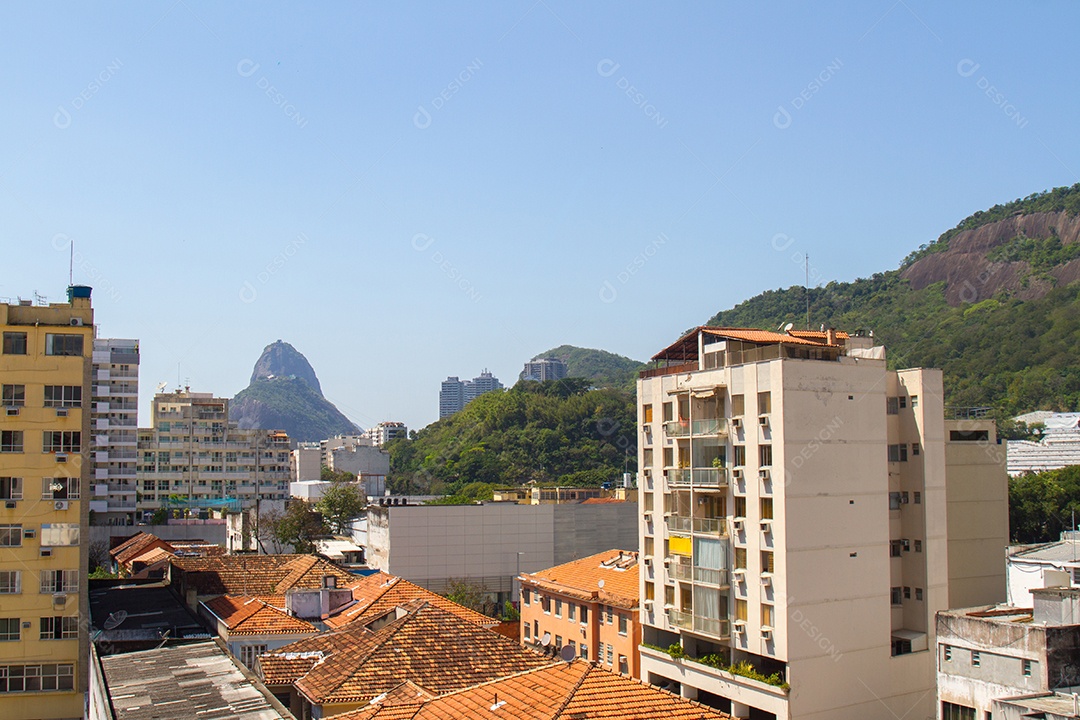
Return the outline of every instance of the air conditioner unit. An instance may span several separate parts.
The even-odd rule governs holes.
[[[770,423],[769,422],[769,415],[759,415],[759,425],[762,427],[768,427]]]
[[[55,458],[57,463],[66,463],[67,457],[65,453],[56,453]]]
[[[55,500],[54,503],[54,509],[59,511],[68,509],[68,500]]]
[[[762,586],[767,587],[771,586],[772,582],[772,576],[768,574],[763,574],[761,577]]]
[[[737,481],[741,481],[744,476],[743,470],[740,468],[736,468],[732,470],[732,474],[733,480]]]
[[[746,572],[746,568],[734,568],[731,572],[733,576],[740,580],[745,576]]]
[[[62,606],[66,604],[67,599],[67,595],[62,593],[57,593],[52,595],[53,602],[55,606]]]
[[[80,318],[74,317],[70,319],[70,326],[83,326],[83,320]]]
[[[767,533],[772,531],[772,519],[762,519],[760,523],[760,528],[761,526],[762,531],[767,532]]]
[[[733,527],[736,532],[743,532],[745,523],[745,518],[733,518]]]
[[[644,606],[648,609],[652,609],[654,605],[654,600],[652,599],[645,599],[644,602]]]
[[[6,414],[9,416],[15,416],[19,415],[20,408],[16,406],[6,407]]]
[[[17,507],[17,503],[18,502],[9,500],[5,502],[5,505],[6,509],[14,509]]]
[[[741,619],[734,621],[733,625],[735,632],[740,634],[745,632],[746,625],[746,621]]]
[[[68,408],[56,408],[56,417],[64,417],[68,416]]]
[[[772,638],[772,628],[761,627],[761,638],[767,640]]]
[[[40,548],[40,557],[52,557],[52,548]]]
[[[24,539],[32,539],[36,537],[36,529],[23,529],[23,535]]]
[[[733,417],[730,421],[731,427],[736,430],[742,427],[743,421],[741,417]]]
[[[771,480],[771,469],[760,469],[759,472],[759,476],[761,480]]]
[[[650,567],[653,565],[653,559],[650,557],[645,557],[643,561],[645,566]]]

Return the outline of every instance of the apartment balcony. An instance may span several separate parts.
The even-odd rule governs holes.
[[[680,468],[678,469],[670,469],[666,471],[669,486],[682,487],[688,487],[692,486],[707,490],[725,488],[729,485],[727,468]]]
[[[675,627],[689,630],[693,630],[693,616],[691,612],[686,612],[673,609],[667,610],[669,624]]]
[[[730,638],[730,623],[728,619],[708,618],[694,615],[689,611],[682,611],[671,609],[667,611],[669,623],[674,627],[704,634],[715,638],[726,639]]]
[[[693,575],[693,571],[689,562],[685,562],[669,557],[664,561],[668,568],[668,574],[670,578],[685,581],[692,581]]]
[[[713,418],[711,419],[696,420],[692,422],[691,432],[695,436],[728,436],[728,424],[726,418]]]
[[[696,534],[722,536],[728,535],[728,528],[726,518],[692,518],[692,531]]]
[[[698,584],[704,584],[719,587],[729,587],[728,569],[716,569],[701,567],[693,567],[693,581]]]
[[[687,437],[690,435],[691,425],[689,421],[683,420],[679,420],[675,421],[669,421],[664,423],[665,433],[670,437]]]
[[[688,517],[676,515],[670,515],[665,518],[665,523],[669,531],[676,533],[690,534],[692,529],[692,519]]]

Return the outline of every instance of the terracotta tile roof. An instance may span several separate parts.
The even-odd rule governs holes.
[[[798,330],[793,330],[787,331],[790,335],[802,338],[814,340],[823,341],[827,338],[827,333],[822,331]],[[847,339],[850,337],[848,332],[837,330],[835,332],[837,339]]]
[[[221,596],[202,604],[228,627],[230,636],[237,635],[252,635],[317,633],[319,629],[307,621],[288,615],[284,610],[284,596],[272,596],[267,598],[235,596]]]
[[[424,600],[471,623],[488,627],[496,625],[498,621],[461,605],[408,581],[380,571],[360,579],[352,585],[353,595],[356,602],[337,614],[326,619],[326,624],[332,628],[340,628],[354,622],[366,624],[385,615],[401,605],[417,600]]]
[[[373,633],[354,636],[355,643],[345,650],[331,653],[295,683],[295,688],[311,703],[317,705],[368,701],[408,680],[434,694],[441,694],[543,665],[550,661],[508,639],[424,601],[416,601],[406,607],[406,614]]]
[[[130,558],[130,564],[136,563],[151,564],[170,557],[174,556],[174,553],[163,547],[152,547],[149,549],[145,550],[138,555]]]
[[[155,535],[143,532],[139,532],[129,538],[124,542],[110,550],[110,554],[118,564],[125,565],[132,559],[144,552],[155,544],[169,548],[169,544]]]
[[[401,702],[396,708],[390,698],[371,707],[333,716],[337,720],[447,720],[463,718],[476,720],[731,720],[731,716],[714,709],[641,682],[603,669],[586,661],[576,660],[570,663],[557,663],[436,697],[417,706],[416,702]]]
[[[226,555],[202,557],[189,557],[179,556],[171,560],[171,565],[182,573],[187,587],[196,589],[199,595],[260,595],[281,594],[292,588],[311,589],[321,587],[322,575],[333,575],[340,579],[338,585],[343,587],[356,581],[357,577],[328,561],[313,555],[284,554],[280,555]]]
[[[612,497],[596,497],[592,498],[589,498],[583,501],[582,504],[603,504],[622,503],[628,501]]]
[[[324,633],[290,643],[260,656],[257,661],[256,672],[267,685],[287,685],[293,683],[310,671],[312,667],[329,655],[354,647],[364,636],[374,634],[362,626],[355,626],[345,631]]]
[[[387,693],[377,696],[370,701],[369,707],[349,713],[349,717],[358,720],[374,717],[377,712],[380,720],[406,720],[414,715],[426,701],[436,697],[411,681],[406,681]]]
[[[779,344],[809,346],[825,346],[825,334],[812,331],[795,331],[784,333],[748,328],[737,328],[700,326],[687,332],[676,341],[660,352],[653,356],[651,360],[680,360],[689,361],[697,359],[698,343],[697,337],[699,333],[750,343],[765,345]],[[849,334],[837,330],[837,339],[846,339]]]
[[[639,574],[638,553],[614,549],[530,574],[522,574],[522,581],[537,588],[588,600],[630,609],[638,608],[639,588]]]

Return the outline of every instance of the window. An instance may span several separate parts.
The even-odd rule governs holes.
[[[0,594],[21,594],[21,571],[0,571]]]
[[[531,640],[531,626],[528,622],[523,625],[523,635],[525,640]]]
[[[47,640],[78,639],[79,623],[78,617],[45,617],[40,619],[40,640]]]
[[[555,643],[554,648],[555,646],[556,651],[561,650],[563,643],[563,637],[559,635],[555,635]]]
[[[0,618],[0,641],[20,641],[20,631],[21,623],[19,618]]]
[[[904,598],[905,599],[911,599],[911,588],[907,586],[904,586],[903,590]]]
[[[645,404],[642,409],[643,423],[651,423],[653,420],[653,408],[651,404]]]
[[[44,398],[44,407],[82,407],[82,386],[60,386],[46,385],[44,389],[45,393]]]
[[[899,403],[897,397],[886,397],[887,409],[887,415],[894,415],[898,414]]]
[[[626,656],[620,654],[618,657],[618,662],[619,672],[623,674],[629,674],[628,666],[628,662]]]
[[[606,657],[606,664],[611,665],[613,664],[614,657],[613,647],[611,644],[607,644]]]
[[[889,510],[899,510],[901,505],[901,494],[898,492],[889,492]]]
[[[744,496],[737,496],[734,500],[734,517],[746,518],[747,514],[747,498]]]
[[[890,557],[894,558],[901,557],[901,540],[890,540]]]
[[[6,477],[0,477],[0,499],[7,500],[19,500],[23,498],[22,491],[23,483],[22,478]]]
[[[733,445],[733,465],[736,467],[741,467],[746,465],[746,449],[744,445]]]
[[[914,548],[915,552],[922,552],[922,541],[918,539],[917,539],[915,540],[914,541]]]
[[[762,467],[770,467],[773,461],[772,444],[764,444],[759,446],[759,465]]]
[[[45,354],[56,356],[81,356],[83,353],[83,346],[84,336],[81,334],[46,334],[46,343]]]
[[[743,599],[736,599],[736,605],[735,610],[736,620],[741,620],[745,622],[748,618],[748,601]]]
[[[0,525],[0,547],[20,547],[22,543],[22,525]]]
[[[652,467],[653,463],[653,451],[650,447],[643,450],[643,467]]]
[[[51,691],[69,691],[74,689],[74,664],[45,664],[43,665],[18,665],[0,666],[0,693]]]
[[[3,354],[20,355],[27,355],[27,334],[23,332],[3,332]]]
[[[971,656],[971,665],[974,667],[981,667],[981,653],[976,651],[972,651]]]
[[[0,452],[13,453],[19,453],[23,452],[23,431],[6,431],[0,431]]]
[[[580,621],[583,624],[587,624],[588,620],[589,611],[587,606],[583,605],[581,606]]]
[[[919,456],[921,451],[920,444],[918,443],[912,443],[911,448],[911,454],[914,456]]]
[[[80,499],[80,478],[73,477],[42,478],[42,500]]]
[[[743,394],[733,394],[731,398],[732,402],[732,417],[738,417],[743,416],[745,412],[745,399]]]
[[[734,555],[734,567],[744,569],[747,567],[747,551],[745,547],[736,547]]]
[[[51,524],[42,524],[40,542],[43,547],[63,546],[79,546],[80,528],[77,523],[53,523]]]
[[[975,709],[968,707],[947,702],[942,702],[942,711],[941,716],[942,720],[976,720]]]
[[[890,597],[891,605],[896,606],[902,605],[902,591],[901,587],[892,587],[890,591]]]
[[[774,627],[774,606],[769,604],[761,604],[761,612],[762,616],[761,623],[763,627]]]
[[[254,668],[255,662],[259,655],[264,654],[267,650],[267,645],[263,644],[257,644],[253,645],[247,645],[241,646],[241,662],[250,669]]]
[[[758,415],[765,415],[771,413],[771,391],[758,392]]]
[[[944,661],[951,661],[952,657],[952,650],[951,646],[945,645],[943,648],[943,657]]]
[[[671,422],[674,418],[674,406],[672,402],[667,402],[662,405],[663,415],[663,422]]]
[[[576,614],[577,604],[570,602],[572,603],[568,603],[567,610],[567,617],[568,621],[572,622],[576,622]]]
[[[81,431],[45,431],[43,434],[43,452],[49,453],[52,452],[75,453],[79,452],[81,448]]]
[[[1029,660],[1023,660],[1022,669],[1024,677],[1032,677],[1032,662]]]
[[[521,601],[524,606],[530,606],[530,598],[531,592],[527,589],[523,589],[521,592]]]
[[[960,430],[951,430],[949,439],[953,442],[961,441],[966,442],[979,442],[977,441],[987,442],[989,438],[988,430],[972,430],[968,431]]]
[[[628,617],[624,614],[620,613],[618,616],[618,634],[625,636],[628,634]]]
[[[674,467],[674,452],[673,448],[664,448],[663,452],[664,462],[664,467]]]
[[[908,397],[904,396],[899,396],[898,401],[899,409],[906,409]]]
[[[914,395],[910,396],[910,404],[912,408],[914,408],[918,407],[918,397],[917,395]]]
[[[77,593],[79,589],[79,575],[78,570],[42,570],[40,576],[40,593],[46,594],[61,593]]]
[[[20,407],[25,406],[25,385],[19,384],[4,384],[2,387],[2,404],[6,407]]]
[[[555,616],[561,618],[562,616],[563,601],[558,599],[555,602]]]
[[[913,500],[914,504],[921,504],[921,500],[922,494],[920,491],[915,491],[913,494]]]
[[[888,446],[888,462],[907,462],[907,444],[893,444]]]
[[[771,551],[761,551],[761,558],[762,572],[773,573],[774,571],[774,553]]]
[[[580,658],[583,660],[589,660],[588,648],[586,644],[582,643],[580,646]]]
[[[773,519],[773,498],[761,498],[760,504],[761,519]]]
[[[923,600],[923,589],[921,588],[915,588],[915,598],[918,602]]]

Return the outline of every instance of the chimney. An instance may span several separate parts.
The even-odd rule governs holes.
[[[826,341],[828,345],[836,345],[838,342],[837,332],[836,332],[835,328],[829,327],[826,332]]]

